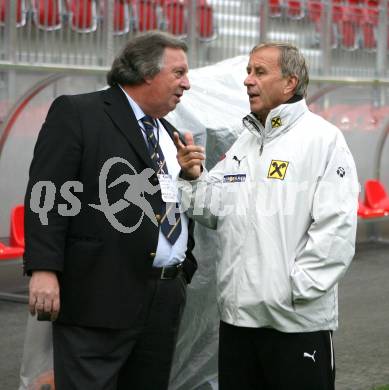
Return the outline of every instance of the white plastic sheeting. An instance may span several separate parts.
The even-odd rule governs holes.
[[[191,70],[189,74],[192,89],[184,95],[176,110],[169,114],[168,118],[181,132],[190,131],[195,135],[196,142],[206,146],[206,168],[210,168],[220,159],[242,130],[242,117],[249,112],[248,98],[243,84],[248,57],[239,56],[211,66]],[[216,233],[197,224],[195,232],[196,247],[194,253],[198,261],[199,268],[188,288],[187,303],[180,329],[171,377],[170,390],[180,390],[211,389],[216,388],[218,331],[219,320],[216,303],[215,259],[218,254],[218,242]],[[39,322],[30,316],[27,326],[23,358],[20,376],[21,378],[19,390],[41,390],[42,383],[50,383],[46,380],[52,372],[52,357],[51,324],[46,322]],[[37,387],[37,377],[41,383]]]

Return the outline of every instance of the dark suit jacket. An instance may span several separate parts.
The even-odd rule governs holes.
[[[62,96],[56,99],[51,106],[36,143],[25,200],[25,224],[26,246],[24,260],[25,271],[28,275],[34,270],[55,270],[59,275],[61,307],[58,322],[88,326],[115,328],[130,328],[144,302],[144,287],[149,276],[157,246],[159,230],[145,215],[140,226],[132,233],[121,233],[109,223],[103,212],[92,208],[88,204],[100,204],[99,193],[99,176],[104,163],[112,157],[119,157],[128,161],[138,174],[148,167],[153,167],[143,136],[127,99],[118,86],[103,91],[73,96]],[[33,212],[30,206],[31,190],[37,181],[49,181],[54,183],[56,190],[54,206],[48,213],[48,225],[42,224],[37,213]],[[70,210],[71,206],[59,192],[63,183],[76,180],[83,184],[82,192],[74,193],[81,202],[81,211],[75,216],[61,216],[58,212],[58,204],[64,204]],[[128,227],[134,226],[141,218],[142,209],[132,204],[115,215],[121,224]],[[190,220],[190,232],[184,268],[186,279],[190,280],[197,267],[196,262],[191,252],[194,246],[193,235],[193,224]],[[127,164],[117,163],[111,167],[107,180],[107,185],[122,175],[132,173]],[[109,205],[121,199],[129,184],[123,183],[107,190]],[[160,214],[162,203],[161,192],[144,195],[156,214]],[[174,129],[166,120],[162,123],[171,136]],[[159,183],[155,174],[149,180],[154,185]]]

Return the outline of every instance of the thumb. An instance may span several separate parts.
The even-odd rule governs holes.
[[[192,145],[194,145],[194,141],[193,134],[190,132],[185,132],[184,135],[184,139],[186,143],[187,146]]]

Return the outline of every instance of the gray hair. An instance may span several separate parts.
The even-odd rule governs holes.
[[[107,81],[108,85],[113,86],[118,84],[123,85],[138,85],[143,83],[146,78],[152,78],[161,71],[163,64],[163,56],[165,48],[180,49],[187,53],[188,48],[185,42],[176,38],[172,35],[167,33],[156,31],[151,31],[137,36],[129,41],[113,62],[110,70],[107,75]]]
[[[297,47],[287,43],[279,42],[265,42],[255,46],[251,51],[250,55],[261,49],[266,48],[277,48],[280,52],[279,59],[279,63],[281,71],[283,77],[294,76],[298,78],[298,83],[295,91],[295,95],[304,96],[306,95],[306,91],[309,83],[309,75],[308,70],[305,59]]]

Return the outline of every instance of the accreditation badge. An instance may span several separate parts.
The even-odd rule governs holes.
[[[157,174],[158,178],[162,195],[162,198],[164,202],[169,203],[177,203],[178,201],[178,194],[177,187],[170,174]]]

